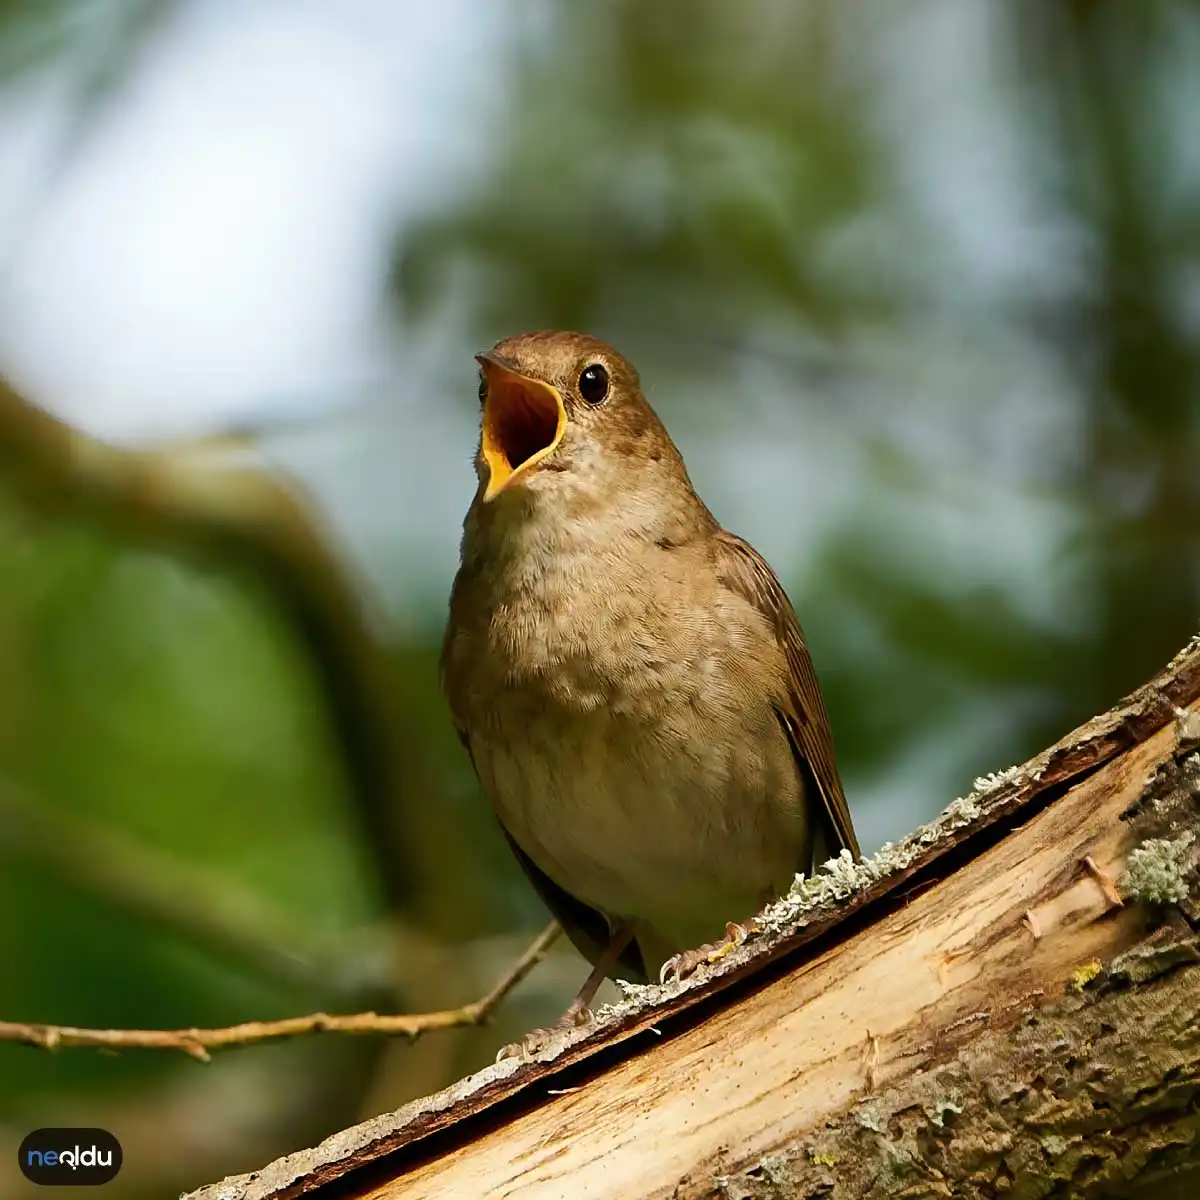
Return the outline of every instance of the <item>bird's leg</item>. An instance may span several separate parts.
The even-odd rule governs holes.
[[[532,1030],[524,1036],[520,1042],[504,1046],[497,1055],[496,1061],[512,1057],[531,1057],[558,1033],[585,1024],[590,1017],[590,1004],[603,981],[615,965],[633,937],[632,926],[622,924],[613,931],[608,944],[580,989],[560,1018],[551,1026]]]

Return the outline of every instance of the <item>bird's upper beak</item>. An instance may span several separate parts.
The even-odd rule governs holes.
[[[557,447],[566,429],[567,417],[561,394],[551,385],[525,376],[491,354],[480,354],[475,357],[482,368],[487,386],[482,419],[482,452],[489,474],[483,499],[490,502],[516,478],[530,470]]]

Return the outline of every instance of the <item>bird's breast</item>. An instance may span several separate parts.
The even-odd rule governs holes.
[[[767,696],[754,690],[741,644],[743,632],[732,627],[714,592],[685,577],[664,590],[654,575],[631,573],[626,558],[560,552],[534,572],[510,573],[485,604],[487,619],[451,632],[446,651],[457,721],[466,731],[481,784],[504,826],[539,867],[569,892],[614,916],[645,920],[679,948],[719,935],[723,923],[754,912],[767,892],[786,887],[803,860],[808,837],[800,782],[788,743]]]

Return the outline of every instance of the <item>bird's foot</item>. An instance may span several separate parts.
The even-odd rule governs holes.
[[[556,1037],[565,1031],[580,1027],[590,1022],[593,1018],[590,1009],[585,1005],[573,1003],[560,1018],[550,1026],[531,1030],[522,1037],[520,1041],[505,1045],[497,1054],[495,1061],[499,1062],[509,1058],[530,1059],[540,1052]]]
[[[741,923],[726,923],[726,937],[718,942],[707,944],[681,952],[666,961],[660,971],[660,984],[683,981],[703,965],[710,965],[722,959],[747,940],[750,933],[757,931],[759,925],[755,917]]]

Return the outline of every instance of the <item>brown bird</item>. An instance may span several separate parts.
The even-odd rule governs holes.
[[[476,468],[480,485],[466,516],[442,657],[442,683],[456,727],[513,851],[536,890],[595,969],[558,1025],[580,1021],[605,974],[643,981],[658,972],[682,974],[719,949],[708,942],[788,888],[796,873],[845,848],[859,855],[817,678],[793,609],[771,568],[746,542],[722,529],[694,491],[680,454],[642,393],[634,368],[605,342],[574,332],[541,332],[514,336],[479,356],[482,417]]]

